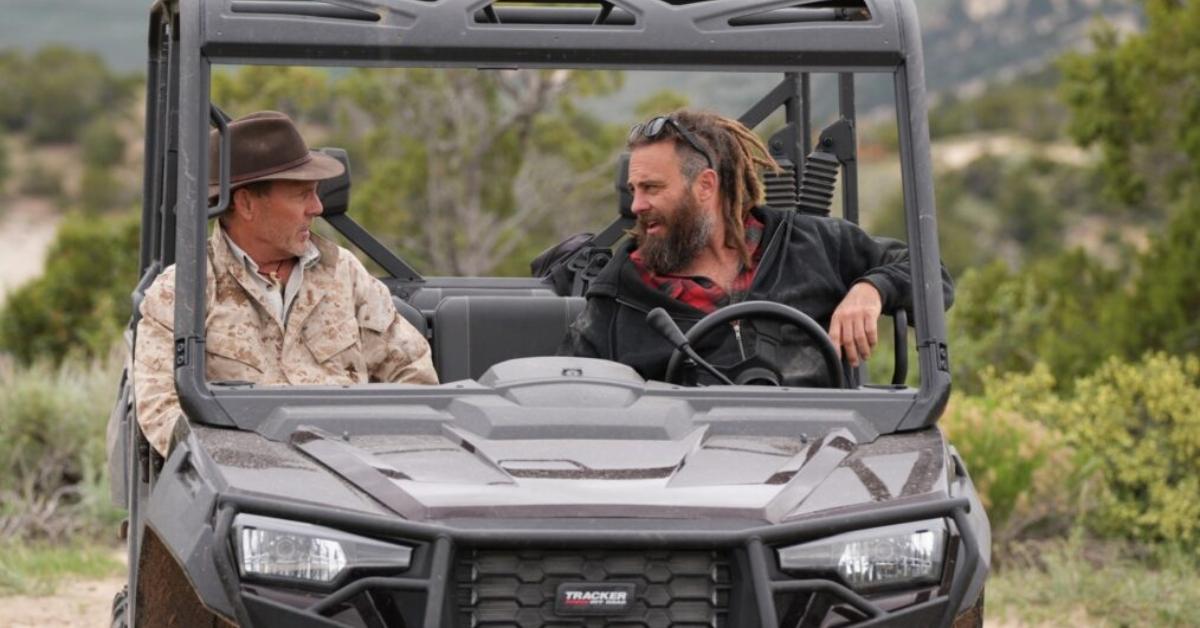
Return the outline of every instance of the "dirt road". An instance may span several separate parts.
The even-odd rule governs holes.
[[[35,597],[26,596],[0,597],[0,625],[13,628],[109,628],[112,597],[124,584],[124,578],[118,578],[62,583],[55,595]],[[1010,618],[1000,619],[990,614],[984,622],[985,628],[1041,628],[1052,624],[1029,624]],[[1085,626],[1095,625],[1087,619],[1087,615],[1081,611],[1072,621],[1061,625]]]
[[[48,596],[22,596],[0,597],[0,624],[12,628],[108,628],[111,620],[111,605],[114,595],[124,584],[124,578],[116,577],[110,579],[67,582],[60,584],[56,593]]]
[[[11,200],[0,214],[0,258],[0,304],[4,301],[8,292],[25,282],[41,274],[47,249],[55,236],[61,217],[55,210],[51,201],[37,198],[19,197]]]

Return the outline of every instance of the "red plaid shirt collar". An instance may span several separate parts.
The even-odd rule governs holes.
[[[643,282],[670,297],[683,302],[703,312],[708,313],[731,303],[743,300],[749,291],[754,275],[762,256],[763,250],[761,243],[765,224],[749,213],[744,224],[747,246],[750,252],[751,261],[750,265],[742,268],[733,282],[732,290],[728,292],[707,277],[665,274],[661,275],[654,273],[647,268],[638,250],[633,251],[629,258],[638,272]]]

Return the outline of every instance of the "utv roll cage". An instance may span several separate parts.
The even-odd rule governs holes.
[[[227,119],[209,96],[213,65],[312,65],[368,67],[631,69],[779,73],[780,83],[740,117],[753,128],[782,108],[786,125],[767,142],[784,173],[767,177],[768,205],[797,211],[829,213],[840,175],[842,217],[857,223],[859,211],[854,73],[891,75],[894,86],[907,238],[911,262],[919,387],[903,386],[907,365],[905,312],[895,312],[897,381],[889,386],[858,385],[843,390],[737,388],[736,398],[750,403],[801,404],[863,418],[879,436],[935,425],[948,399],[950,385],[920,32],[913,0],[604,0],[564,3],[473,0],[157,0],[150,19],[140,281],[134,293],[135,308],[154,278],[169,265],[176,264],[175,374],[180,403],[191,424],[254,431],[272,440],[287,441],[295,424],[270,420],[280,400],[321,409],[333,416],[374,404],[416,408],[447,396],[468,397],[495,394],[477,383],[453,382],[438,386],[303,387],[286,390],[210,385],[205,376],[205,259],[208,220],[226,208],[229,199],[228,142],[221,141],[220,196],[211,207],[207,197],[209,131],[215,127],[225,139]],[[967,519],[972,500],[955,497],[733,531],[698,533],[541,531],[519,540],[486,530],[448,532],[439,525],[324,509],[250,494],[208,494],[216,513],[214,539],[225,539],[237,512],[253,512],[409,538],[421,545],[426,577],[352,582],[309,610],[314,618],[371,585],[421,592],[427,599],[420,626],[445,626],[447,583],[436,575],[450,569],[454,542],[509,546],[591,544],[598,547],[650,547],[664,534],[690,548],[744,547],[751,584],[741,592],[757,608],[755,626],[780,627],[774,596],[794,591],[826,591],[859,612],[866,626],[905,621],[948,625],[964,600],[979,561],[979,544]],[[845,531],[945,516],[955,523],[964,547],[951,581],[929,600],[894,614],[835,582],[774,579],[778,570],[764,562],[764,545],[786,539],[815,539]],[[326,221],[391,275],[382,279],[399,299],[426,310],[450,294],[556,294],[547,279],[425,277],[359,226],[350,215],[348,177],[322,187]],[[139,545],[144,507],[158,474],[177,473],[182,464],[205,465],[202,460],[162,462],[132,422],[124,442],[128,452],[109,461],[113,476],[125,479],[117,499],[129,507],[131,555]],[[838,121],[822,130],[813,127],[811,75],[838,74]],[[610,248],[630,222],[627,198],[618,217],[567,263],[586,280],[591,252]],[[726,402],[735,394],[724,387],[664,389],[654,393],[710,403]],[[238,583],[222,579],[223,594],[233,607],[219,609],[242,622],[277,611],[239,607]],[[212,548],[215,563],[236,574],[231,552]],[[117,411],[131,413],[128,380]],[[951,462],[961,482],[966,470]],[[578,281],[567,293],[580,296]]]
[[[618,68],[777,72],[785,76],[779,85],[742,118],[755,123],[784,106],[789,125],[771,140],[771,147],[795,167],[795,179],[773,181],[775,195],[795,184],[802,192],[798,207],[811,206],[824,190],[817,182],[830,171],[830,155],[839,152],[844,159],[845,218],[857,221],[857,175],[853,158],[854,98],[853,72],[890,73],[894,78],[908,244],[912,260],[914,316],[920,384],[916,390],[791,390],[789,394],[865,413],[883,434],[935,423],[948,397],[950,386],[920,40],[914,6],[907,0],[699,0],[595,1],[595,8],[559,8],[477,0],[179,1],[156,2],[151,26],[147,117],[165,123],[148,125],[143,216],[145,229],[140,262],[143,289],[163,267],[176,263],[178,285],[194,287],[204,283],[207,220],[222,206],[208,207],[206,196],[208,130],[223,125],[220,114],[209,105],[210,75],[214,64],[400,65],[430,67]],[[255,401],[279,392],[244,390],[213,391],[205,380],[202,289],[177,291],[175,331],[177,382],[182,407],[194,422],[251,429],[263,419],[263,407]],[[820,138],[829,149],[808,159],[812,138],[809,74],[838,72],[842,121]],[[403,262],[389,266],[402,274],[386,281],[403,298],[427,288],[466,289],[490,285],[532,290],[546,288],[535,280],[423,278]],[[338,405],[390,397],[410,401],[428,392],[388,389],[343,391]],[[334,217],[335,226],[354,238],[352,221]],[[381,247],[359,237],[367,251],[379,259]]]

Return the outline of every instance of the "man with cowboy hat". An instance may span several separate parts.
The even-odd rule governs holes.
[[[209,381],[247,381],[262,385],[301,384],[359,384],[371,381],[437,384],[429,346],[423,335],[397,313],[388,289],[370,274],[352,253],[310,232],[311,221],[324,211],[316,190],[319,181],[340,175],[345,167],[335,159],[309,149],[290,118],[279,112],[252,113],[229,124],[231,198],[228,210],[221,215],[208,244],[206,287],[206,373]],[[138,421],[151,445],[164,456],[168,455],[174,428],[181,413],[174,384],[173,330],[175,267],[165,269],[147,291],[140,308],[133,372]],[[210,137],[209,197],[216,197],[218,136],[214,130]]]

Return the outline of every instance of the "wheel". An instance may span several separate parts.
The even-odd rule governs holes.
[[[129,623],[127,615],[128,611],[128,584],[114,595],[112,606],[112,628],[129,628]]]
[[[710,313],[698,322],[687,332],[686,337],[690,345],[695,346],[705,336],[735,320],[760,318],[778,321],[795,325],[806,335],[815,341],[823,359],[824,365],[830,375],[830,387],[843,389],[844,383],[841,362],[834,344],[823,328],[808,315],[792,307],[779,303],[767,301],[747,301],[722,308]],[[777,385],[789,385],[778,366],[758,355],[754,355],[738,364],[720,369],[736,383],[771,383]],[[680,378],[683,353],[677,348],[670,357],[664,378],[669,383],[681,383]]]
[[[982,628],[984,621],[984,591],[981,591],[974,605],[955,617],[953,624],[953,628]]]

